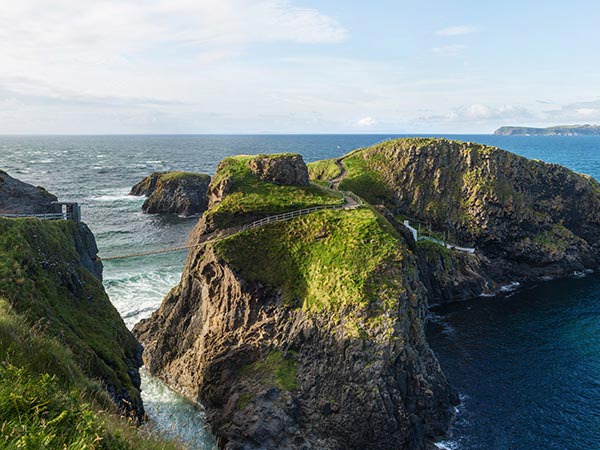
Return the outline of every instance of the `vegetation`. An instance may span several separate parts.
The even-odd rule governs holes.
[[[245,377],[258,378],[262,381],[271,382],[280,389],[286,391],[291,391],[297,389],[297,364],[294,358],[294,352],[288,352],[287,357],[280,351],[272,351],[263,360],[255,362],[242,369],[241,376]],[[244,409],[250,398],[246,396],[242,396],[238,405],[240,409]]]
[[[307,165],[309,173],[310,178],[314,181],[319,182],[326,184],[329,180],[333,180],[341,174],[341,171],[335,159],[330,159],[326,160],[323,160],[310,163]]]
[[[92,382],[82,373],[70,350],[57,340],[49,336],[38,327],[32,327],[30,321],[16,313],[5,299],[0,298],[0,391],[0,447],[10,449],[42,449],[46,450],[61,449],[175,449],[180,447],[176,444],[162,441],[137,428],[127,420],[118,418],[109,397],[98,384]]]
[[[393,266],[398,270],[402,265],[399,260],[402,247],[401,241],[387,221],[369,208],[347,211],[327,210],[285,222],[278,223],[237,234],[215,245],[219,254],[235,268],[247,280],[260,282],[281,292],[283,302],[287,305],[313,311],[347,308],[368,308],[381,301],[395,301],[402,287],[401,275],[395,277],[389,272]]]
[[[228,195],[217,205],[209,210],[205,215],[219,227],[231,226],[247,221],[248,217],[260,217],[320,205],[343,204],[343,196],[313,184],[306,186],[282,186],[274,183],[262,181],[252,173],[248,163],[257,156],[237,156],[227,158],[222,161],[211,185],[216,186],[226,180],[230,180],[231,184]],[[269,155],[269,157],[280,157],[283,155]]]
[[[60,337],[61,342],[71,349],[74,359],[86,374],[100,379],[108,385],[127,390],[135,401],[139,401],[139,396],[130,379],[125,361],[133,358],[137,351],[137,342],[127,330],[121,318],[110,302],[104,291],[101,282],[79,264],[79,255],[76,250],[73,239],[78,224],[71,221],[41,221],[33,219],[0,219],[0,295],[10,302],[18,313],[25,314],[30,322],[37,325],[50,335]]]
[[[211,180],[209,175],[197,173],[180,171],[172,171],[164,174],[160,177],[161,181],[166,182],[172,181],[179,180],[186,178],[197,179],[195,178],[201,179],[208,182]]]
[[[132,384],[125,361],[135,355],[137,344],[108,300],[100,282],[80,265],[73,238],[78,225],[69,221],[41,221],[33,219],[0,219],[0,362],[0,447],[32,449],[130,449],[177,448],[174,444],[165,443],[144,435],[125,419],[119,419],[116,409],[103,386],[111,386],[118,392],[127,389],[133,401],[139,401],[139,394]]]

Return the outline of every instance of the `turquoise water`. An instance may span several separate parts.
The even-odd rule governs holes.
[[[596,406],[600,393],[600,345],[598,299],[600,295],[600,277],[590,275],[588,279],[553,282],[525,290],[505,299],[481,299],[435,310],[428,335],[447,375],[464,399],[449,447],[468,449],[577,449],[600,448],[600,411]],[[101,254],[108,255],[138,252],[184,244],[197,219],[172,216],[148,216],[140,212],[142,199],[127,196],[130,187],[151,172],[177,169],[214,173],[218,162],[227,155],[243,153],[300,152],[308,161],[339,156],[353,149],[394,137],[390,135],[343,135],[283,136],[0,136],[0,168],[25,181],[44,186],[64,200],[79,201],[83,207],[83,217],[96,235]],[[182,252],[107,263],[105,267],[105,286],[112,301],[130,327],[156,309],[164,296],[179,280],[185,258]],[[558,163],[600,179],[600,137],[509,137],[460,135],[449,137],[495,145],[528,157]],[[149,375],[144,374],[143,395],[149,415],[158,429],[181,438],[192,448],[211,448],[215,443],[205,425],[202,410],[186,401]]]

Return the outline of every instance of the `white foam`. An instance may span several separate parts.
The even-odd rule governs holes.
[[[500,290],[501,292],[508,293],[514,292],[516,290],[521,286],[521,283],[515,281],[501,287]]]
[[[442,450],[458,450],[459,446],[457,442],[453,441],[440,441],[442,442],[438,442],[434,443],[435,447]]]
[[[128,194],[128,191],[121,189],[117,190],[113,190],[107,191],[106,190],[104,194],[92,197],[91,198],[92,201],[103,202],[110,202],[125,201],[130,202],[143,200],[143,197],[133,196]]]

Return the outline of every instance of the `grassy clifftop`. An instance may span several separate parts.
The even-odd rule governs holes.
[[[282,154],[280,155],[264,155],[250,156],[244,155],[226,158],[220,164],[217,172],[211,184],[213,196],[219,197],[219,201],[212,201],[209,209],[206,213],[207,220],[213,222],[217,228],[234,225],[245,222],[250,218],[256,218],[319,205],[343,204],[343,196],[314,184],[304,186],[298,185],[284,185],[262,180],[252,171],[250,164],[258,158],[279,159],[296,155]]]
[[[402,289],[400,273],[402,262],[401,251],[404,247],[403,241],[382,217],[368,208],[349,211],[324,211],[290,221],[279,223],[238,234],[217,244],[217,252],[247,280],[260,282],[275,289],[280,290],[284,304],[312,311],[360,309],[379,311],[385,302],[393,302]]]

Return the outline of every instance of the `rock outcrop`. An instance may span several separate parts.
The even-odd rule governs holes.
[[[44,214],[52,212],[51,203],[57,200],[57,197],[51,194],[41,187],[36,187],[16,179],[12,177],[0,169],[0,214]]]
[[[451,278],[468,282],[466,292],[476,294],[480,287],[483,291],[513,281],[527,281],[570,275],[574,272],[599,268],[600,220],[600,185],[592,177],[576,173],[558,165],[529,160],[499,149],[472,143],[455,142],[442,139],[403,139],[384,143],[348,154],[343,160],[349,171],[339,186],[343,189],[351,190],[374,204],[384,204],[395,216],[409,217],[428,225],[431,231],[447,234],[451,243],[477,248],[477,254],[473,259],[452,263],[466,276],[474,274],[470,281],[451,271]],[[451,298],[464,298],[465,290],[459,289]],[[432,259],[429,251],[429,262],[420,268],[425,270]],[[429,272],[439,274],[445,271],[437,269]],[[440,286],[439,291],[451,292]]]
[[[418,277],[417,259],[409,249],[410,243],[391,229],[378,214],[367,208],[349,211],[326,211],[235,235],[225,241],[191,250],[180,284],[170,292],[158,311],[133,329],[144,346],[144,360],[148,369],[193,400],[202,403],[222,449],[424,449],[445,433],[452,417],[451,406],[457,401],[425,340],[424,329],[427,304],[426,292]],[[324,194],[265,183],[250,189],[254,172],[246,160],[238,159],[221,165],[213,183],[232,187],[213,207],[226,211],[228,197],[241,201],[258,190],[271,200],[260,208],[276,210],[283,194],[289,201],[316,202]],[[190,241],[199,241],[208,230],[201,220]],[[332,201],[338,197],[329,192]]]
[[[260,155],[250,160],[249,165],[253,174],[262,180],[282,185],[290,185],[305,186],[309,184],[309,179],[308,170],[301,156],[296,154],[282,154],[277,156],[269,155]]]
[[[163,172],[152,174],[131,188],[130,195],[141,196],[148,197],[141,208],[148,214],[166,213],[173,213],[188,216],[200,214],[208,208],[207,192],[210,181],[210,175],[183,172]]]

